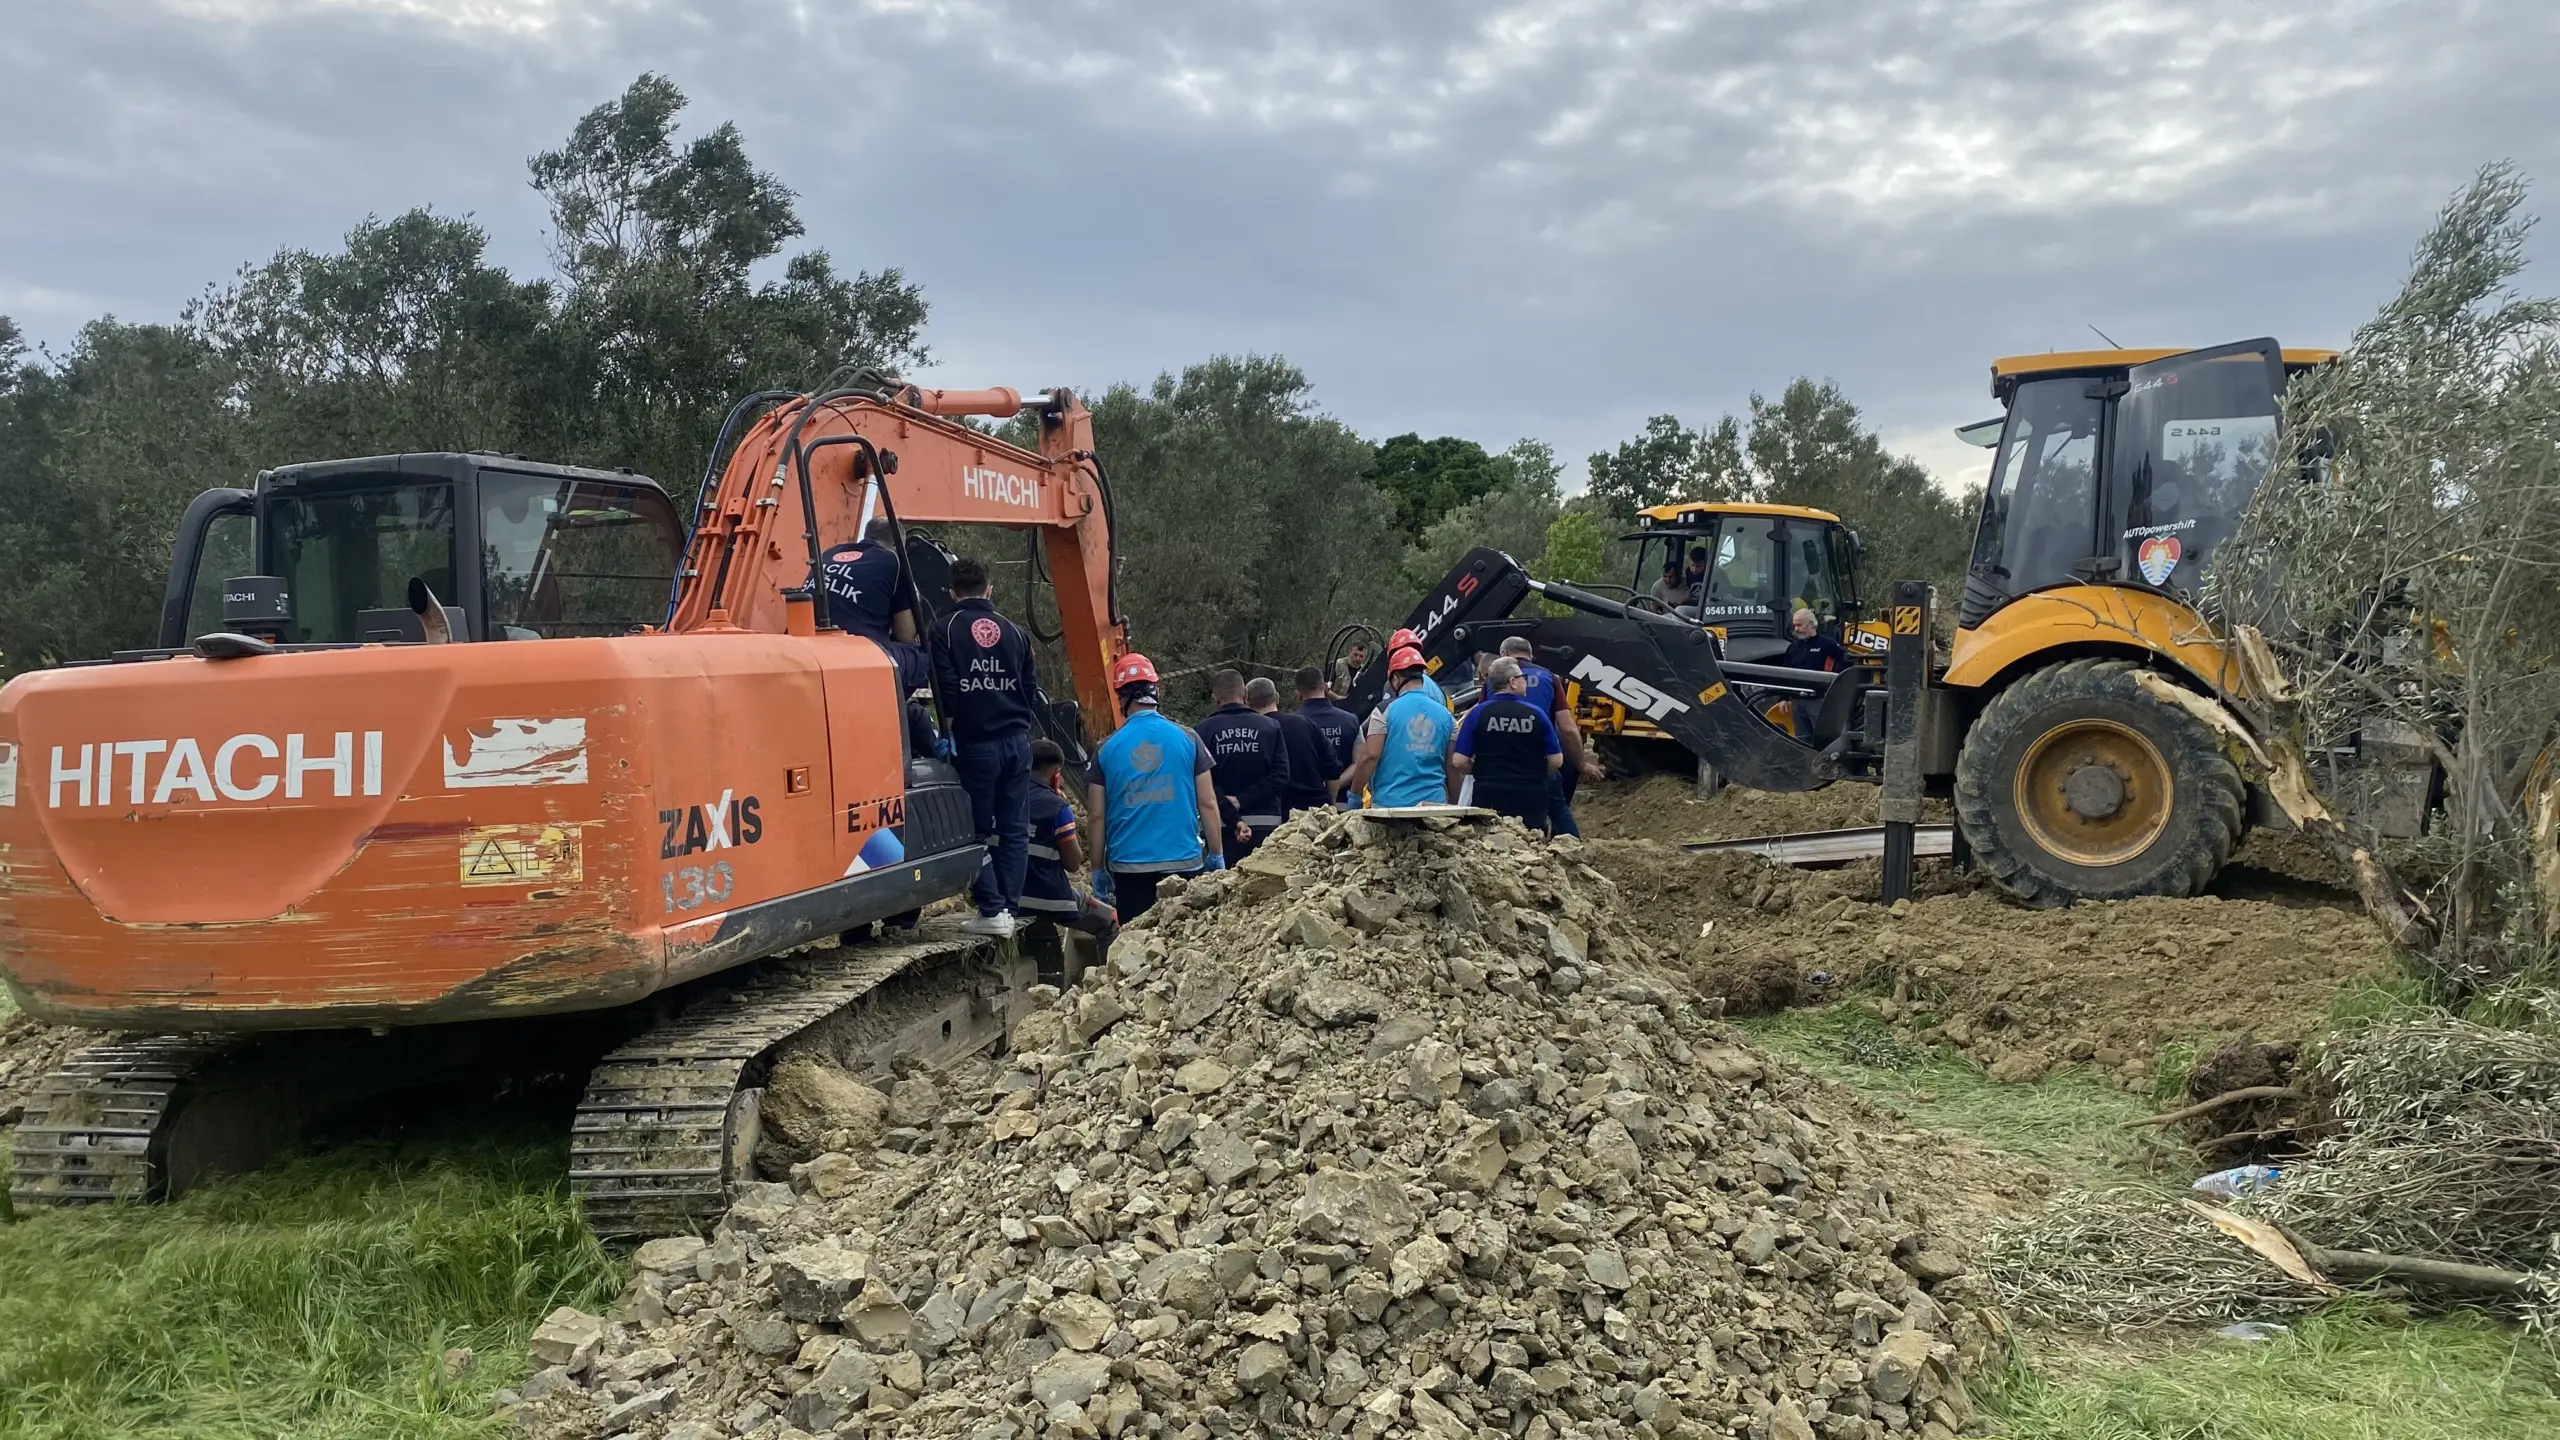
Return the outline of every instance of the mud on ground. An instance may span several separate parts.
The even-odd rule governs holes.
[[[1747,838],[1790,832],[1878,825],[1878,790],[1874,785],[1845,782],[1814,792],[1779,794],[1726,785],[1712,800],[1698,800],[1694,781],[1680,774],[1656,773],[1635,779],[1589,782],[1580,787],[1572,803],[1576,819],[1586,836],[1619,839],[1655,839],[1674,843]],[[1944,823],[1952,817],[1944,801],[1926,800],[1923,821]]]
[[[0,1162],[4,1164],[26,1099],[43,1077],[76,1051],[100,1038],[92,1032],[66,1027],[43,1025],[10,1008],[0,999]]]
[[[2036,911],[2017,905],[1984,879],[1959,875],[1943,862],[1922,862],[1916,899],[1897,915],[1875,906],[1881,879],[1874,861],[1826,871],[1785,869],[1745,856],[1691,853],[1653,838],[1606,838],[1659,831],[1666,813],[1693,839],[1727,819],[1755,834],[1872,822],[1872,809],[1850,818],[1839,792],[1871,808],[1873,792],[1858,786],[1795,797],[1729,789],[1712,802],[1681,801],[1686,784],[1666,775],[1608,792],[1582,813],[1592,863],[1621,888],[1626,916],[1676,957],[1680,973],[1739,1017],[1863,995],[1908,1037],[1961,1049],[1999,1080],[2032,1080],[2063,1064],[2084,1064],[2131,1089],[2150,1086],[2164,1046],[2245,1036],[2280,1042],[2305,1037],[2343,989],[2387,969],[2388,953],[2323,852],[2292,833],[2254,833],[2210,895]]]

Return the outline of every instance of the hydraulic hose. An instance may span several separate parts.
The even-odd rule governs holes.
[[[708,456],[704,476],[698,485],[692,515],[683,537],[680,555],[687,552],[700,527],[707,500],[723,469],[723,455],[752,409],[798,397],[798,391],[769,389],[751,393],[736,402],[726,416]],[[685,575],[680,558],[677,574],[671,577],[665,624],[671,625],[680,600],[681,588]]]

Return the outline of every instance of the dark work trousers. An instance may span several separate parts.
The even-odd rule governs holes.
[[[1030,774],[1030,743],[1027,734],[999,739],[957,742],[955,766],[971,800],[974,828],[989,857],[970,890],[981,916],[1019,909],[1027,865],[1028,834],[1024,814]]]
[[[1118,923],[1122,928],[1132,923],[1155,904],[1160,883],[1169,876],[1165,873],[1114,871],[1112,877],[1114,896],[1113,901]],[[1195,870],[1187,872],[1178,872],[1194,878],[1202,872]]]
[[[1563,770],[1549,772],[1547,788],[1547,799],[1553,834],[1579,836],[1580,832],[1571,810],[1567,778]]]
[[[1519,819],[1530,830],[1546,831],[1551,821],[1551,805],[1558,787],[1551,772],[1549,786],[1545,792],[1530,790],[1487,790],[1480,782],[1474,792],[1474,805]]]

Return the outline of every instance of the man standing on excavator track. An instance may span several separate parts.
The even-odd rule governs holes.
[[[868,523],[861,540],[837,545],[823,553],[819,577],[832,623],[842,632],[866,637],[881,646],[897,666],[901,701],[928,685],[926,656],[919,642],[915,590],[896,549],[896,528],[882,516]]]
[[[1033,651],[1018,627],[997,612],[988,597],[988,577],[982,563],[965,557],[952,563],[947,584],[954,606],[938,622],[932,653],[933,680],[951,735],[951,758],[970,797],[975,830],[989,852],[971,891],[978,912],[961,926],[967,933],[1000,936],[1014,934],[1028,858],[1024,812],[1031,771],[1030,741],[1037,688]]]

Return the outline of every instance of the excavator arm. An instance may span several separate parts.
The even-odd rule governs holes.
[[[700,498],[667,628],[677,632],[735,629],[781,633],[793,628],[793,606],[807,599],[813,629],[830,624],[813,591],[818,558],[830,545],[856,538],[877,514],[901,526],[899,554],[906,555],[903,526],[918,523],[990,525],[1033,530],[1041,537],[1080,707],[1096,737],[1117,726],[1109,669],[1128,644],[1118,605],[1108,480],[1095,453],[1090,412],[1065,389],[1026,396],[1012,389],[932,390],[892,383],[783,398],[752,420]],[[968,416],[1012,418],[1029,411],[1038,417],[1038,450],[1026,450],[962,422]]]
[[[1447,672],[1516,635],[1529,639],[1536,660],[1565,681],[1595,688],[1661,729],[1735,782],[1759,790],[1790,792],[1819,788],[1843,777],[1840,744],[1817,748],[1800,743],[1772,726],[1735,682],[1801,685],[1828,690],[1835,676],[1719,661],[1711,634],[1693,623],[1635,608],[1560,582],[1538,582],[1501,551],[1482,547],[1468,553],[1406,619],[1435,673]],[[1375,706],[1385,687],[1387,656],[1379,655],[1358,676],[1344,705],[1358,715]],[[1554,602],[1574,612],[1560,617],[1515,616],[1520,603],[1534,596]]]

